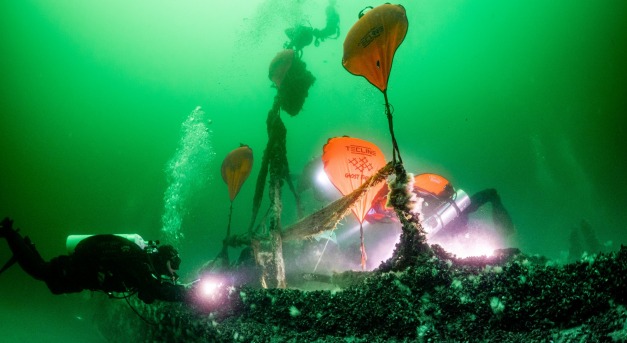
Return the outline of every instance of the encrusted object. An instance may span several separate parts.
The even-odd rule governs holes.
[[[180,304],[161,303],[150,305],[134,302],[140,313],[158,325],[147,325],[130,311],[124,302],[108,302],[106,321],[101,321],[103,332],[114,342],[172,341],[189,342],[347,342],[380,342],[497,341],[506,342],[555,341],[625,341],[627,334],[627,296],[624,291],[627,287],[627,247],[622,246],[620,251],[592,256],[568,265],[556,265],[513,251],[503,252],[499,265],[486,258],[465,264],[432,256],[418,259],[415,264],[402,271],[373,273],[364,279],[340,291],[302,291],[291,289],[260,289],[242,288],[231,292],[230,302],[212,313],[201,312]]]

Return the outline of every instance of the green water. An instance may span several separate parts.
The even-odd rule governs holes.
[[[189,196],[182,224],[183,272],[189,272],[218,252],[226,226],[229,202],[227,189],[220,177],[221,158],[241,143],[251,145],[257,160],[250,178],[234,202],[233,232],[244,232],[250,218],[253,189],[266,140],[265,120],[275,93],[267,76],[269,62],[285,43],[284,29],[296,23],[309,21],[314,27],[323,27],[325,1],[76,1],[10,0],[0,3],[0,159],[0,216],[10,216],[36,243],[45,259],[64,252],[64,238],[71,233],[140,233],[145,239],[160,238],[167,180],[166,168],[180,144],[182,123],[196,106],[201,106],[211,121],[211,140],[215,154],[196,191]],[[627,241],[626,125],[627,91],[627,3],[623,1],[432,1],[404,1],[409,21],[408,35],[396,54],[388,91],[393,106],[396,135],[407,170],[411,172],[439,172],[470,194],[492,186],[498,190],[518,230],[509,243],[528,252],[557,257],[568,248],[568,234],[583,218],[590,222],[602,244],[611,241],[613,250]],[[342,37],[305,48],[303,59],[317,79],[299,116],[283,118],[288,130],[288,159],[293,174],[297,174],[331,136],[347,135],[371,140],[392,156],[381,93],[363,79],[349,74],[341,65],[343,38],[364,6],[379,3],[338,0]],[[8,341],[25,341],[37,329],[60,341],[99,341],[81,315],[90,311],[76,307],[79,297],[49,295],[44,285],[29,279],[17,267],[0,276],[0,328],[9,323]],[[0,257],[4,262],[10,255],[4,243],[0,244]],[[286,224],[294,220],[291,204],[286,204]]]

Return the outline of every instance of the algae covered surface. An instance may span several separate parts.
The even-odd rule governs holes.
[[[131,304],[155,327],[139,319],[126,302],[87,292],[57,296],[16,266],[0,275],[0,325],[3,342],[210,341],[520,341],[619,340],[625,338],[624,279],[627,212],[626,110],[627,106],[627,4],[623,1],[507,1],[428,0],[400,2],[407,10],[408,34],[395,55],[387,94],[393,109],[396,139],[408,173],[438,173],[471,195],[489,188],[496,189],[515,226],[515,232],[492,243],[488,248],[520,248],[520,253],[507,260],[463,266],[445,255],[426,257],[405,270],[388,273],[372,272],[391,255],[401,229],[392,221],[364,225],[368,278],[337,290],[301,290],[288,278],[288,290],[237,289],[224,313],[209,314],[181,304],[144,305],[131,298]],[[251,175],[233,203],[232,234],[245,233],[250,222],[255,184],[268,138],[265,120],[278,91],[268,76],[270,63],[287,42],[285,30],[299,24],[324,27],[328,0],[138,1],[21,0],[0,2],[0,218],[11,217],[22,234],[29,236],[45,260],[66,253],[65,238],[73,234],[121,233],[141,235],[145,239],[176,240],[183,260],[180,273],[183,282],[195,281],[199,269],[221,251],[231,203],[219,171],[223,158],[242,143],[250,146],[255,157]],[[342,66],[342,42],[361,10],[383,2],[336,0],[335,5],[340,18],[339,37],[305,47],[301,57],[314,78],[298,116],[280,114],[286,128],[285,145],[291,180],[298,183],[329,138],[347,135],[372,141],[391,161],[392,151],[382,94],[362,78],[349,74]],[[331,275],[359,269],[359,225],[349,215],[335,230],[336,241],[319,260],[324,243],[294,256],[306,261],[290,272],[311,272],[319,262],[318,273]],[[336,197],[315,189],[301,193],[304,214],[314,213]],[[488,205],[471,217],[472,232],[494,232]],[[290,193],[284,190],[281,224],[287,228],[300,216]],[[0,264],[12,257],[6,245],[0,241]],[[263,194],[260,216],[267,210],[268,196]]]
[[[588,257],[571,264],[559,266],[537,257],[532,257],[513,251],[499,259],[478,258],[463,262],[434,257],[423,261],[401,272],[375,273],[342,290],[310,291],[277,289],[269,290],[243,288],[232,291],[228,303],[223,303],[214,313],[202,312],[179,304],[173,305],[164,303],[150,308],[137,303],[149,324],[141,321],[122,304],[108,309],[108,318],[100,323],[113,341],[250,342],[399,342],[488,341],[514,342],[627,341],[627,300],[624,290],[627,285],[627,248],[623,246],[619,252]]]

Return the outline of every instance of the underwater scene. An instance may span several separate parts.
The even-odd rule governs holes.
[[[409,0],[391,4],[362,0],[100,1],[1,1],[0,106],[0,336],[1,342],[541,342],[627,341],[627,180],[627,2],[618,0],[588,1],[527,1]]]

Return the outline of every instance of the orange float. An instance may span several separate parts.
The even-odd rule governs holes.
[[[362,185],[362,184],[387,164],[384,155],[378,147],[372,143],[361,139],[349,137],[336,137],[328,140],[323,149],[322,159],[325,171],[327,175],[336,188],[344,195],[349,194]],[[365,251],[363,236],[363,221],[372,204],[374,197],[385,184],[379,187],[373,187],[360,199],[355,203],[351,210],[358,220],[360,224],[361,250],[362,257],[361,261],[362,269],[365,269],[367,257]]]
[[[387,90],[388,81],[391,70],[393,58],[396,51],[405,38],[409,26],[404,7],[400,5],[383,4],[365,13],[353,26],[347,34],[344,44],[344,51],[342,63],[346,70],[355,75],[363,76],[372,84],[383,92]]]
[[[228,154],[223,161],[221,168],[221,172],[222,178],[227,185],[231,202],[233,201],[239,192],[243,184],[248,177],[252,169],[253,157],[252,149],[246,145],[244,145],[236,149],[235,149]]]
[[[269,79],[273,81],[277,88],[280,90],[281,84],[292,64],[294,60],[294,50],[290,49],[285,49],[277,54],[271,62],[269,68]]]
[[[383,92],[385,103],[385,111],[392,140],[393,152],[392,160],[395,165],[397,161],[403,163],[393,129],[392,112],[387,95],[388,82],[394,56],[397,49],[403,41],[407,33],[408,23],[405,8],[400,5],[384,4],[374,8],[362,15],[349,31],[344,42],[342,63],[346,70],[352,74],[365,77],[370,83]]]

